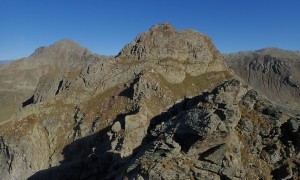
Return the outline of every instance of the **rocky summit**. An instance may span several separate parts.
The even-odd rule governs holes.
[[[178,31],[169,23],[155,25],[124,47],[117,56],[113,57],[96,55],[71,40],[64,40],[47,47],[38,48],[31,56],[0,67],[0,82],[4,99],[0,104],[5,108],[5,102],[11,102],[10,110],[0,111],[3,122],[0,125],[0,177],[5,180],[24,179],[180,179],[297,179],[300,174],[300,110],[297,99],[298,95],[297,70],[299,61],[295,58],[291,60],[269,55],[251,55],[255,60],[234,55],[224,58],[215,47],[209,37],[193,30],[184,30]],[[11,74],[13,69],[28,76]],[[277,95],[280,100],[284,99],[287,105],[277,102]],[[266,83],[265,78],[269,78],[268,85],[262,86],[258,83]],[[249,60],[257,62],[248,67]],[[267,75],[261,75],[264,67]],[[18,92],[26,92],[18,97]],[[7,93],[9,88],[13,93]],[[280,81],[286,77],[290,79]]]

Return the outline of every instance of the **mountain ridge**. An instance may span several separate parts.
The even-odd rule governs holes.
[[[262,55],[269,55],[278,58],[282,59],[291,60],[295,59],[300,60],[300,51],[298,50],[289,50],[283,49],[276,47],[265,47],[267,48],[263,48],[256,50],[248,50],[235,52],[223,53],[224,56],[226,56],[234,54],[247,54],[256,53]]]
[[[59,62],[51,64],[49,70],[37,78],[35,89],[17,112],[7,121],[0,124],[0,176],[5,179],[79,179],[213,179],[261,179],[298,177],[297,167],[299,150],[299,118],[297,112],[289,113],[266,98],[246,83],[235,79],[235,75],[226,63],[224,58],[206,35],[189,30],[177,31],[169,22],[153,26],[147,31],[138,35],[136,39],[124,47],[116,57],[100,57],[84,49],[66,50],[69,45],[73,48],[73,42],[61,42],[48,48],[43,48],[26,60],[33,58],[31,63],[41,59],[47,62]],[[52,56],[44,57],[48,53]]]

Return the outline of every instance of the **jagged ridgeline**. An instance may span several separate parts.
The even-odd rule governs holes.
[[[70,40],[64,40],[47,47],[38,48],[30,57],[19,60],[9,65],[1,66],[0,76],[1,84],[5,76],[13,80],[19,77],[8,73],[10,69],[14,68],[27,73],[27,78],[16,80],[14,84],[5,81],[8,88],[16,88],[15,92],[21,92],[22,88],[29,87],[23,99],[18,97],[20,105],[17,112],[9,114],[0,125],[0,176],[4,179],[172,179],[244,179],[297,178],[299,163],[299,116],[283,109],[265,98],[246,84],[234,79],[234,74],[208,36],[192,30],[175,30],[170,23],[154,25],[149,31],[142,33],[132,42],[124,47],[116,57],[109,57],[96,55]],[[21,66],[29,67],[23,70]],[[16,107],[17,101],[11,107]]]

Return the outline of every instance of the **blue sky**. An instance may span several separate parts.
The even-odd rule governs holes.
[[[114,55],[118,53],[124,45],[130,42],[140,33],[147,30],[154,24],[165,22],[169,22],[173,24],[176,29],[194,29],[210,36],[219,50],[224,53],[245,50],[253,50],[265,47],[276,47],[293,50],[300,50],[300,0],[253,0],[249,1],[243,0],[149,0],[133,0],[127,1],[105,0],[107,1],[96,0],[0,0],[0,60],[15,59],[28,56],[38,47],[51,44],[62,39],[73,39],[83,46],[98,54]]]

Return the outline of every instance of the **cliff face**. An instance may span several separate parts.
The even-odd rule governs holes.
[[[196,179],[231,178],[247,179],[276,177],[280,178],[297,177],[299,146],[298,138],[299,134],[299,118],[293,114],[287,114],[281,109],[238,80],[232,80],[233,74],[226,64],[224,59],[207,36],[191,30],[176,31],[169,23],[154,26],[147,32],[140,34],[134,41],[123,48],[118,56],[103,58],[74,47],[67,51],[67,64],[60,73],[47,73],[41,76],[31,97],[21,109],[7,122],[0,124],[0,175],[5,179],[20,179],[30,177],[29,179],[100,179],[183,179],[192,178]],[[48,57],[48,53],[65,47],[65,42],[60,42],[49,49],[40,48],[32,56]],[[287,171],[283,176],[280,171]]]
[[[227,61],[230,67],[235,71],[236,75],[243,79],[245,82],[257,90],[271,100],[275,102],[283,104],[284,102],[288,107],[292,107],[295,109],[299,109],[300,95],[300,74],[299,70],[300,66],[300,57],[297,52],[287,51],[276,49],[264,49],[254,52],[242,52],[235,54],[231,54],[225,55]]]

